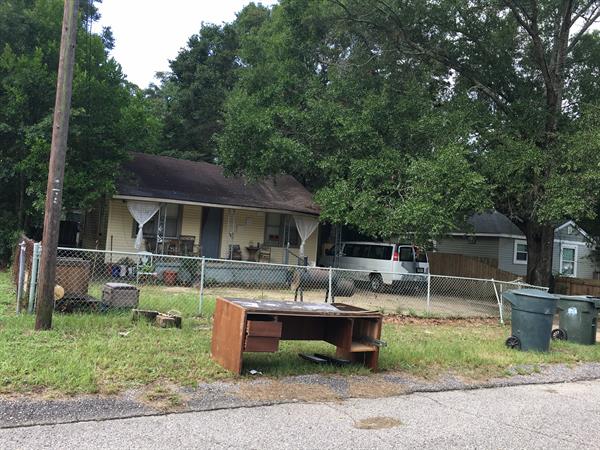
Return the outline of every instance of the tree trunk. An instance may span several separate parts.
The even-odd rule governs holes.
[[[540,225],[532,223],[528,223],[525,227],[525,231],[527,242],[528,257],[527,262],[527,282],[537,286],[550,286],[552,274],[552,263],[554,236],[554,227],[547,225]]]

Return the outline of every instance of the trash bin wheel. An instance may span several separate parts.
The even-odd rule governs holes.
[[[551,338],[554,340],[566,340],[568,339],[566,330],[559,328],[558,329],[554,329],[551,333]]]
[[[520,349],[521,347],[521,342],[519,338],[515,336],[511,336],[506,340],[505,344],[507,348],[514,349]]]

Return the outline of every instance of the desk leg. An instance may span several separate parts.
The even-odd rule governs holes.
[[[245,310],[229,302],[217,298],[214,316],[212,340],[211,345],[211,352],[212,358],[225,368],[237,374],[241,373],[242,367],[242,360],[245,332],[245,327],[246,317]]]

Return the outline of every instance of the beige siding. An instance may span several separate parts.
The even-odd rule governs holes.
[[[132,235],[133,219],[127,208],[126,201],[111,199],[109,203],[108,223],[106,241],[106,249],[114,251],[136,253],[140,250],[134,248],[135,239]],[[111,247],[112,240],[112,249]]]
[[[108,222],[106,241],[106,249],[111,250],[111,236],[112,238],[112,251],[137,253],[142,250],[134,249],[135,239],[132,235],[133,225],[133,219],[127,208],[126,201],[111,199],[109,203]],[[199,244],[200,238],[200,233],[202,209],[200,206],[190,205],[184,205],[182,214],[181,235],[195,236],[194,244]]]
[[[248,253],[246,247],[252,244],[262,243],[264,239],[265,213],[258,211],[224,209],[223,219],[220,254],[222,258],[227,258],[229,254],[229,244],[240,245],[242,257],[245,261],[248,257]],[[229,236],[231,232],[233,237]]]
[[[223,259],[228,257],[229,243],[240,245],[242,252],[242,258],[247,261],[248,255],[246,248],[251,244],[255,245],[264,241],[266,213],[258,211],[224,209],[220,254]],[[110,251],[112,238],[112,251],[135,253],[139,252],[134,247],[135,239],[132,235],[133,220],[124,201],[111,199],[108,208],[108,222],[106,240],[106,249]],[[196,245],[200,243],[201,231],[202,207],[193,205],[184,205],[183,209],[181,229],[181,235],[194,236]],[[305,253],[311,263],[316,262],[318,237],[318,231],[315,231],[308,240],[305,246]],[[280,263],[284,261],[284,248],[272,247],[271,262]],[[299,254],[299,248],[291,248],[292,253]],[[290,263],[296,263],[295,259],[290,255]],[[230,238],[230,231],[233,235],[233,239]],[[113,259],[120,259],[115,255]]]
[[[223,217],[223,223],[221,247],[221,258],[228,258],[229,244],[240,245],[244,261],[249,257],[246,248],[251,243],[254,245],[264,242],[266,213],[261,212],[225,209]],[[305,246],[305,253],[311,263],[316,262],[318,237],[318,231],[315,231],[308,239]],[[284,260],[284,249],[280,247],[271,247],[271,262],[276,263],[282,263]],[[299,255],[299,248],[289,248],[294,253]],[[297,263],[290,254],[290,263]],[[233,240],[230,236],[231,231],[233,234]]]
[[[184,205],[183,209],[181,231],[180,235],[185,236],[195,236],[194,244],[199,246],[200,242],[201,225],[202,215],[202,207],[195,205]]]

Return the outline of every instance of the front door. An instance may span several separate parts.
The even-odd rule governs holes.
[[[202,256],[209,258],[220,258],[220,249],[223,214],[223,209],[219,208],[203,207],[202,212],[202,230],[201,234]]]

